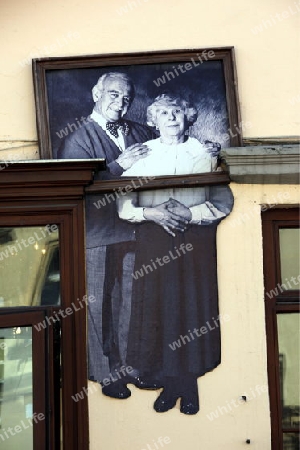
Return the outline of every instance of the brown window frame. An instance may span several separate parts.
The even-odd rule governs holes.
[[[280,377],[277,322],[277,314],[282,313],[291,313],[300,312],[299,290],[293,290],[280,292],[277,296],[270,298],[267,294],[276,288],[278,284],[282,285],[280,263],[279,228],[291,228],[295,227],[299,228],[299,208],[291,207],[269,210],[262,213],[263,254],[264,264],[265,306],[266,328],[269,390],[271,418],[271,430],[272,450],[283,450],[283,432],[298,433],[297,429],[288,429],[282,427],[282,411],[280,389]]]
[[[45,418],[47,418],[46,409],[47,409],[46,374],[47,365],[45,360],[46,330],[37,331],[34,325],[38,324],[44,319],[44,315],[42,311],[38,311],[31,308],[28,310],[24,310],[23,312],[17,311],[12,312],[7,310],[3,313],[1,311],[0,330],[1,335],[1,328],[8,328],[28,326],[32,326],[32,376],[33,398],[33,411],[37,414],[43,414]],[[33,444],[34,448],[44,448],[44,437],[47,432],[47,424],[45,419],[40,421],[33,421]]]
[[[61,304],[57,306],[10,307],[0,309],[0,327],[5,327],[9,318],[11,326],[18,326],[22,317],[39,314],[39,321],[43,320],[46,315],[51,316],[56,310],[69,308],[76,299],[82,299],[86,294],[85,277],[84,230],[84,188],[92,182],[94,171],[104,167],[104,163],[96,160],[81,161],[39,162],[13,163],[0,173],[0,227],[44,226],[48,224],[57,224],[59,228],[59,238],[61,289]],[[57,398],[60,386],[57,380],[56,369],[53,363],[53,356],[55,352],[55,327],[50,326],[45,329],[45,338],[38,344],[39,336],[34,333],[33,352],[41,352],[45,364],[41,367],[35,363],[36,355],[33,355],[34,365],[34,380],[40,377],[45,385],[44,391],[34,392],[35,402],[34,406],[45,411],[46,421],[41,425],[34,424],[34,450],[88,450],[89,446],[87,395],[77,403],[71,398],[87,386],[86,335],[86,308],[82,308],[74,314],[68,316],[60,321],[62,333],[61,342],[62,421],[63,437],[63,445],[60,447],[60,415]]]

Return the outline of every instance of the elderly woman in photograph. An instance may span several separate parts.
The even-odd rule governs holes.
[[[156,411],[163,412],[173,408],[180,397],[180,411],[185,414],[196,414],[199,409],[197,378],[221,364],[217,277],[216,242],[217,225],[232,210],[233,200],[230,189],[225,185],[206,187],[171,188],[129,193],[118,201],[119,217],[136,225],[136,254],[133,278],[131,318],[127,352],[127,363],[138,370],[139,376],[146,379],[156,379],[163,389],[153,406]],[[149,155],[134,164],[123,176],[143,176],[178,175],[208,172],[216,169],[215,147],[202,145],[198,140],[187,135],[188,129],[197,120],[197,110],[182,98],[161,94],[147,110],[147,122],[159,131],[160,137],[145,143],[150,149]]]

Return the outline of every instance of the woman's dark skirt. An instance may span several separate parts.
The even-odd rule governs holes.
[[[218,304],[216,241],[217,224],[202,226],[193,225],[185,233],[177,233],[176,237],[172,237],[156,224],[147,223],[137,226],[136,237],[136,251],[132,297],[132,305],[127,356],[126,363],[139,370],[140,375],[179,376],[190,374],[198,377],[213,369],[220,363],[221,357],[220,328]]]

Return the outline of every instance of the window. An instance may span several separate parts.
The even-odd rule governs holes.
[[[0,446],[2,450],[25,448],[29,450],[88,450],[88,415],[86,394],[80,401],[74,402],[77,393],[87,392],[86,347],[86,319],[84,246],[84,188],[92,181],[93,171],[99,167],[99,161],[32,162],[12,164],[2,171],[0,182],[0,419]]]
[[[292,208],[266,211],[262,215],[263,233],[265,291],[265,302],[268,360],[268,370],[270,397],[272,435],[272,450],[298,450],[300,441],[299,429],[300,419],[299,415],[300,409],[299,403],[300,397],[299,385],[300,373],[300,322],[299,305],[300,257],[299,246],[300,242],[299,215],[299,210]]]
[[[4,314],[1,318],[0,337],[0,414],[1,421],[0,432],[1,449],[5,450],[21,447],[28,449],[45,448],[45,440],[47,425],[46,401],[47,397],[46,388],[46,365],[45,356],[46,334],[45,330],[38,332],[35,326],[44,319],[43,312],[22,312]]]

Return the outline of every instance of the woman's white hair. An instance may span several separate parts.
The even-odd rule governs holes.
[[[148,106],[147,111],[147,123],[149,126],[156,127],[157,123],[157,109],[162,106],[171,106],[173,105],[180,106],[183,110],[187,120],[188,126],[193,125],[196,121],[198,116],[198,112],[196,108],[187,101],[179,96],[168,94],[162,94],[155,98],[152,104]]]

